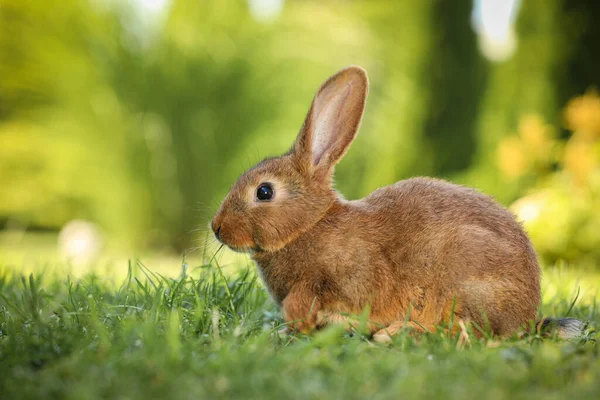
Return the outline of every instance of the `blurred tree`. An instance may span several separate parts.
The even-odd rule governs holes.
[[[432,25],[434,45],[427,70],[431,94],[428,106],[428,116],[424,130],[434,156],[431,174],[446,176],[471,166],[478,139],[476,121],[485,87],[487,64],[478,50],[476,36],[469,22],[471,17],[472,9],[471,1],[454,2],[435,2]]]
[[[523,116],[536,115],[553,126],[562,126],[561,111],[569,98],[577,94],[582,94],[589,85],[597,85],[600,80],[600,60],[592,49],[598,39],[598,28],[595,22],[599,19],[598,3],[594,1],[547,0],[529,0],[522,3],[516,26],[518,41],[517,50],[510,60],[492,66],[477,125],[480,135],[476,162],[470,172],[461,179],[484,190],[505,202],[513,201],[536,177],[527,176],[517,181],[506,181],[499,175],[495,165],[494,152],[500,140],[516,131]]]
[[[371,41],[375,54],[374,64],[370,65],[371,91],[367,114],[356,145],[338,171],[338,180],[343,191],[353,197],[364,196],[375,188],[414,175],[432,175],[445,176],[468,167],[476,144],[476,127],[474,123],[485,81],[485,65],[477,50],[475,36],[469,24],[471,8],[471,2],[462,2],[458,5],[445,2],[427,1],[417,3],[374,1],[357,4],[355,13],[368,23],[375,40]]]
[[[376,1],[365,3],[356,3],[356,12],[368,24],[374,38],[371,44],[375,51],[375,61],[369,69],[371,89],[366,118],[353,150],[347,157],[347,162],[337,171],[340,188],[351,197],[364,196],[377,187],[391,184],[407,175],[428,173],[432,168],[432,152],[423,142],[423,129],[428,116],[428,105],[431,93],[430,81],[426,71],[434,52],[434,42],[432,28],[433,2],[425,1],[416,3]]]
[[[25,226],[58,227],[73,218],[86,218],[99,222],[119,240],[130,239],[147,213],[142,204],[133,208],[121,198],[133,199],[140,197],[129,183],[130,176],[127,166],[127,135],[129,122],[112,90],[105,82],[106,60],[112,60],[121,47],[121,24],[107,9],[90,7],[90,3],[79,0],[36,2],[16,2],[0,0],[0,74],[3,78],[0,83],[0,102],[4,121],[0,121],[0,175],[4,189],[0,195],[0,216],[19,219]]]
[[[561,23],[564,27],[565,35],[564,63],[558,71],[558,79],[557,98],[560,105],[564,106],[571,99],[584,93],[591,88],[600,90],[600,55],[597,50],[600,38],[600,2],[593,0],[570,0],[561,2]]]

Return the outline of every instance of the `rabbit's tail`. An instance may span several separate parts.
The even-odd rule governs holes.
[[[544,335],[549,336],[555,335],[559,338],[564,339],[574,339],[582,336],[588,326],[586,322],[573,318],[545,318],[538,322],[536,327],[538,332],[540,332]]]

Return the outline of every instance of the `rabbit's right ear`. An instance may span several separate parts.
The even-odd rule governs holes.
[[[356,136],[364,111],[368,89],[368,80],[366,72],[362,68],[355,66],[343,69],[331,77],[321,86],[316,94],[302,128],[297,138],[293,151],[303,168],[311,175],[316,172],[328,172],[341,159]]]

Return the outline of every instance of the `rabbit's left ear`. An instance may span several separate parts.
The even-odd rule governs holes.
[[[319,88],[294,146],[294,154],[307,169],[311,172],[331,169],[343,156],[356,136],[363,116],[369,84],[366,72],[362,68],[354,66],[343,69],[331,77]]]

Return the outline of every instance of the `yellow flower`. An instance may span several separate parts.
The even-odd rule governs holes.
[[[588,180],[588,178],[596,166],[597,163],[593,144],[588,141],[574,138],[572,138],[565,146],[563,163],[565,170],[573,177],[577,185],[584,185]]]
[[[551,139],[550,128],[538,115],[528,115],[520,119],[519,124],[519,134],[530,148],[538,148],[547,146]]]
[[[567,127],[581,137],[590,140],[600,137],[600,96],[594,92],[589,92],[584,95],[573,99],[568,103],[565,112],[565,118]]]
[[[553,150],[555,143],[553,136],[553,128],[547,124],[537,115],[529,115],[522,118],[519,123],[519,135],[522,139],[528,159],[531,159],[531,163],[543,168],[550,164],[554,155]]]
[[[516,136],[512,136],[504,139],[500,144],[497,151],[497,165],[503,175],[509,178],[514,179],[519,177],[526,173],[529,167],[529,161],[525,153],[523,145],[520,139]]]

